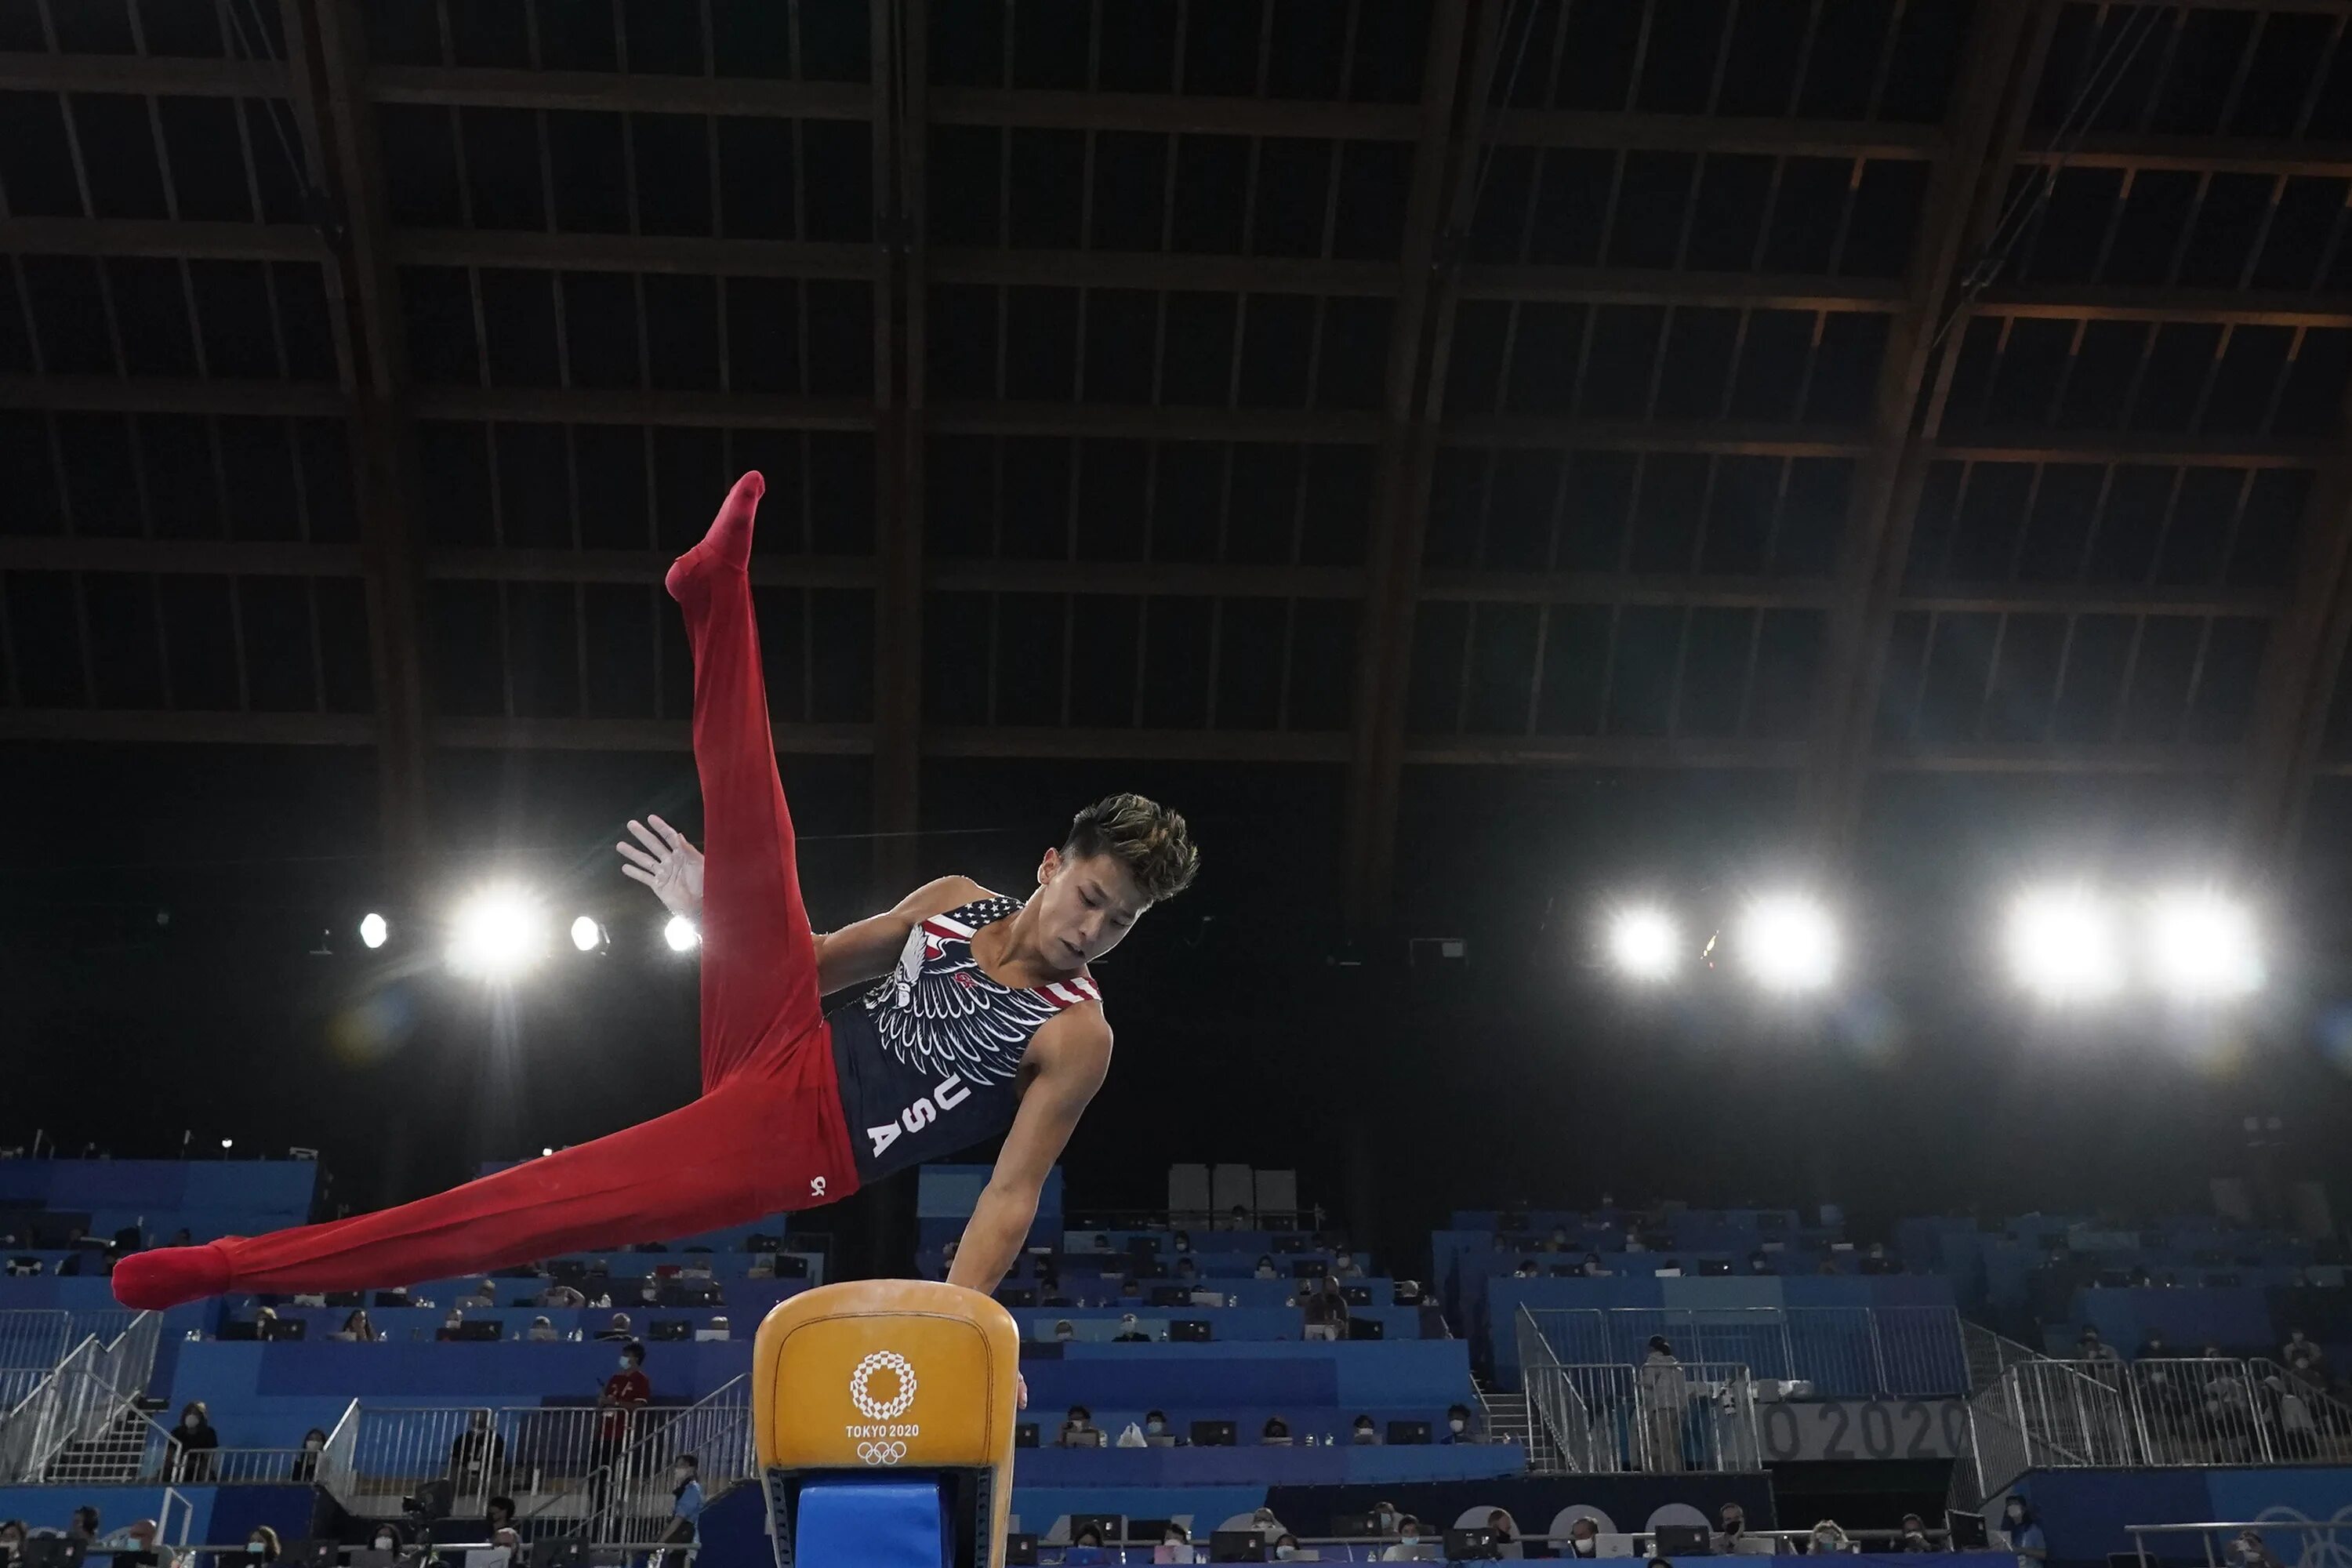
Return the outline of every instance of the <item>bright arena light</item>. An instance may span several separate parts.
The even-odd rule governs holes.
[[[688,952],[699,943],[698,931],[693,923],[683,916],[673,916],[664,927],[664,937],[670,949],[679,952]]]
[[[2148,928],[2150,978],[2157,987],[2181,1000],[2215,1000],[2243,995],[2259,988],[2264,977],[2254,921],[2244,905],[2206,891],[2179,891],[2158,896],[2152,908]]]
[[[453,970],[488,979],[508,978],[522,973],[544,956],[550,936],[548,917],[538,902],[518,888],[506,885],[479,891],[458,909],[446,956]]]
[[[1613,918],[1608,935],[1609,955],[1619,969],[1632,978],[1645,981],[1664,980],[1678,968],[1682,956],[1680,932],[1674,920],[1661,910],[1638,909],[1622,911]]]
[[[2060,1003],[2096,1000],[2111,994],[2122,984],[2124,967],[2115,913],[2106,901],[2084,889],[2040,889],[2022,895],[2011,909],[2004,941],[2011,972],[2023,987],[2049,1001]]]
[[[363,944],[371,950],[382,948],[388,938],[388,925],[385,918],[379,913],[370,912],[363,917],[359,925],[359,932]]]
[[[575,948],[583,952],[594,952],[603,941],[603,932],[596,921],[589,916],[582,915],[573,921],[570,929],[571,938]]]
[[[1830,983],[1838,958],[1836,931],[1828,911],[1813,900],[1800,894],[1780,894],[1759,899],[1747,908],[1737,929],[1737,951],[1744,966],[1757,982],[1769,989],[1787,992],[1812,991]]]

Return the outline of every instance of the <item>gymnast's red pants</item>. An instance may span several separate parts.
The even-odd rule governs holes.
[[[814,940],[796,877],[793,829],[777,773],[747,572],[752,519],[764,482],[755,471],[738,479],[705,541],[674,564],[667,583],[685,612],[695,660],[693,743],[705,804],[706,883],[700,957],[701,1098],[660,1118],[410,1204],[336,1222],[131,1256],[113,1274],[117,1297],[131,1307],[156,1308],[232,1289],[286,1293],[389,1287],[483,1271],[574,1250],[677,1237],[841,1198],[858,1185],[820,996]]]

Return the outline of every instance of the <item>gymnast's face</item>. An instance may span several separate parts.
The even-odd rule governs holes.
[[[1029,905],[1035,913],[1037,939],[1048,963],[1074,970],[1112,950],[1130,931],[1149,907],[1124,863],[1110,854],[1067,859],[1056,849],[1048,850],[1038,869],[1039,890]]]

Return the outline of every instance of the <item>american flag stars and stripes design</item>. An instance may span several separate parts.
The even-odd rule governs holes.
[[[988,977],[972,955],[971,938],[979,929],[1020,911],[1023,901],[996,895],[924,920],[910,934],[895,972],[868,993],[864,1004],[885,1049],[898,1062],[930,1075],[960,1074],[968,1081],[982,1084],[1008,1082],[1015,1076],[1030,1039],[1043,1024],[1061,1010],[1101,998],[1094,981],[1083,977],[1027,988],[1008,987]]]

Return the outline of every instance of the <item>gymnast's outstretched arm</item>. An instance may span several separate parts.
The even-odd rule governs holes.
[[[1065,1011],[1040,1028],[1028,1047],[1024,1063],[1036,1066],[990,1178],[961,1237],[947,1282],[987,1294],[992,1293],[1017,1258],[1034,1221],[1043,1184],[1108,1069],[1113,1036],[1098,1004],[1089,1003]]]

